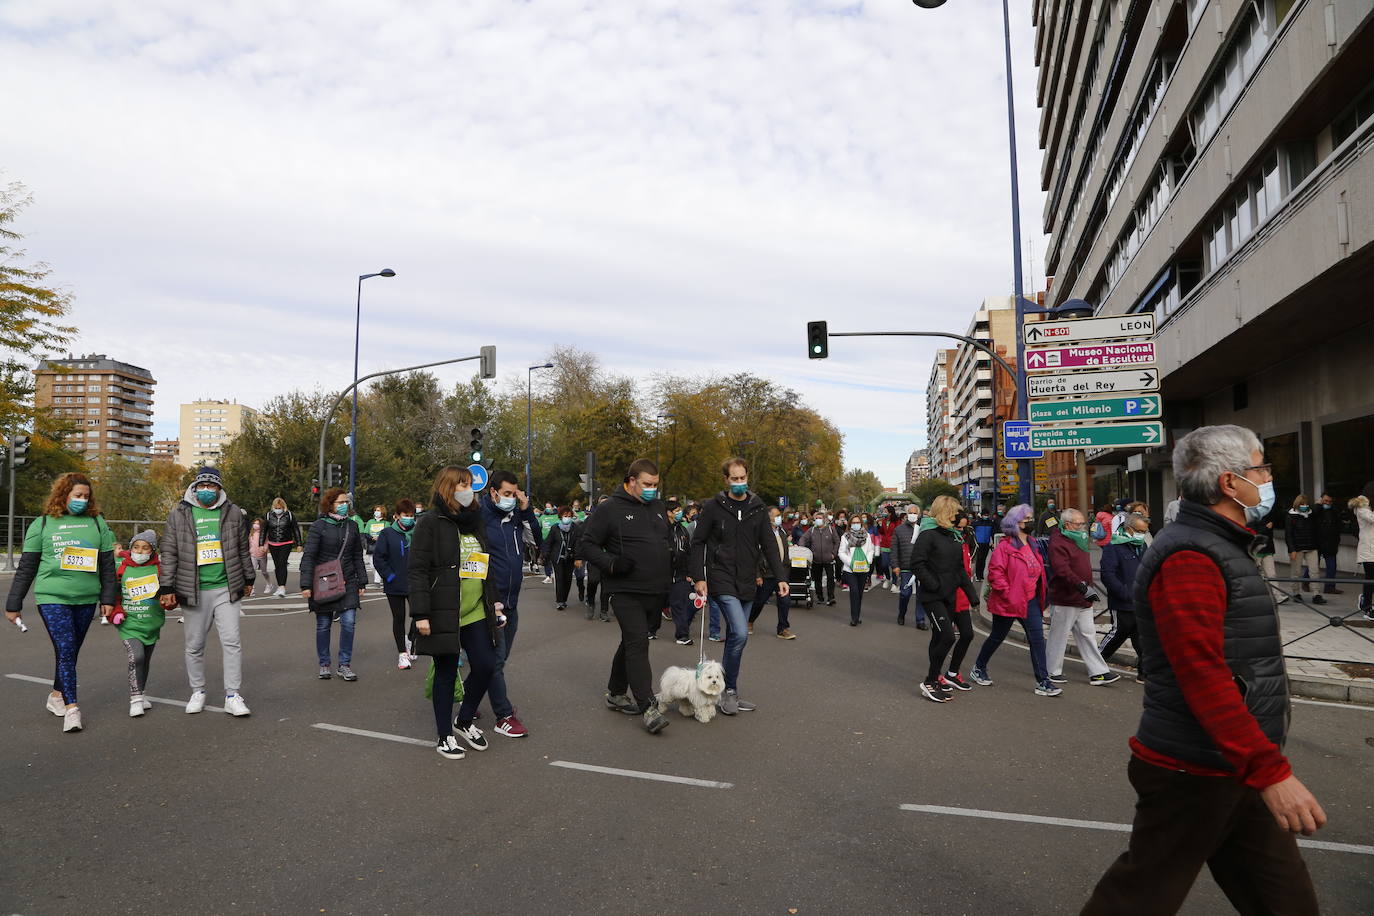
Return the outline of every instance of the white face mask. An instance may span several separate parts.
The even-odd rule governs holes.
[[[917,524],[919,521],[919,515],[914,513],[907,513],[906,518],[907,522],[913,525]]]
[[[148,562],[151,558],[151,553],[144,553],[134,552],[130,554],[130,558],[135,564],[142,565]]]
[[[467,507],[471,505],[474,499],[474,492],[470,489],[460,489],[455,490],[454,499],[461,507]]]
[[[282,514],[286,511],[285,510],[280,508],[274,508],[272,511],[276,514]]]
[[[374,519],[378,519],[378,520],[382,519],[383,515],[382,511],[374,511]]]

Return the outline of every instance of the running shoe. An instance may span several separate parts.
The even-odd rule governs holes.
[[[408,653],[403,652],[399,653],[397,665],[399,670],[406,670],[411,668],[411,662]]]
[[[464,728],[460,726],[456,717],[453,724],[454,733],[465,741],[472,750],[479,751],[485,751],[489,746],[481,730],[472,724]]]
[[[938,703],[943,703],[948,701],[948,697],[936,686],[922,682],[920,685],[920,693],[926,699]]]
[[[325,665],[321,665],[318,674],[318,679],[325,680],[333,678],[331,666]]]
[[[658,637],[656,632],[651,631],[648,635],[648,639],[652,640],[656,640]]]
[[[350,682],[355,681],[359,678],[353,671],[349,665],[340,665],[338,669],[338,674],[341,679]]]
[[[436,751],[442,756],[448,759],[459,760],[463,759],[466,755],[464,750],[459,745],[456,738],[452,735],[448,735],[438,739],[436,746]]]
[[[552,578],[547,575],[543,580],[543,584],[552,584]]]
[[[676,644],[685,646],[689,646],[694,644],[694,640],[689,637],[683,637],[675,640]]]
[[[642,720],[645,730],[651,734],[657,734],[669,725],[669,720],[659,711],[656,703],[649,706],[642,715]]]
[[[945,675],[945,680],[956,689],[963,691],[970,691],[974,688],[966,682],[958,672],[950,671]]]
[[[49,694],[46,704],[46,709],[55,716],[61,717],[65,715],[65,704],[63,699],[60,695],[55,697]]]
[[[724,642],[724,637],[718,634],[708,635],[708,641],[715,642]]]
[[[791,640],[796,639],[796,635],[791,632],[790,629],[785,629],[777,633],[777,638],[785,640]]]
[[[129,717],[140,717],[144,715],[146,711],[141,696],[132,696],[130,700],[129,709]]]
[[[1112,684],[1120,680],[1120,675],[1111,671],[1102,674],[1094,675],[1089,678],[1089,683],[1094,686],[1107,685]]]
[[[954,685],[949,682],[943,675],[937,678],[936,686],[939,690],[951,695],[955,689]]]
[[[512,738],[521,738],[527,736],[528,731],[513,713],[512,715],[499,719],[494,729],[497,734]]]
[[[994,682],[989,677],[985,670],[976,667],[971,670],[971,679],[977,684],[981,686],[993,686]]]
[[[206,701],[206,692],[202,689],[194,691],[185,708],[186,714],[196,714],[203,711]]]
[[[617,695],[612,695],[608,693],[605,696],[605,702],[608,709],[630,715],[634,715],[639,713],[638,705],[626,694]]]
[[[1064,684],[1068,682],[1068,678],[1062,674],[1050,674],[1047,678],[1049,682],[1056,684]]]
[[[234,717],[245,717],[250,715],[251,711],[240,694],[230,694],[225,696],[225,712]]]
[[[1061,695],[1064,691],[1055,685],[1051,680],[1047,679],[1037,684],[1034,690],[1035,694],[1040,696],[1053,697]]]
[[[82,723],[80,710],[77,706],[73,706],[64,710],[62,731],[65,733],[70,732],[78,732],[82,730]]]

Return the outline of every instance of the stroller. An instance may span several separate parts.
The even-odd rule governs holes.
[[[791,601],[798,602],[804,598],[806,608],[814,607],[813,583],[811,570],[813,557],[811,549],[799,546],[791,546],[788,551],[788,579]]]

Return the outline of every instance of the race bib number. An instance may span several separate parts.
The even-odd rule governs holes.
[[[125,601],[130,603],[156,596],[159,590],[159,576],[155,573],[145,576],[126,580],[124,589],[125,593]]]
[[[862,559],[856,559],[852,561],[852,569],[854,573],[867,573],[869,570],[869,561]]]
[[[801,557],[793,557],[790,561],[791,568],[809,568],[810,564],[809,561]]]
[[[461,579],[472,579],[485,580],[488,574],[489,560],[489,554],[481,552],[473,552],[462,561],[459,567],[459,574]]]
[[[97,549],[68,546],[63,548],[60,561],[60,569],[64,570],[93,572],[97,572]]]
[[[221,542],[217,539],[198,542],[197,547],[197,565],[201,566],[214,564],[223,562],[223,555]]]

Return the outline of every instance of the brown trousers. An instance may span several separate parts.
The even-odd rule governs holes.
[[[1139,795],[1128,850],[1117,859],[1101,879],[1081,913],[1085,916],[1110,916],[1170,914],[1178,912],[1204,864],[1237,911],[1242,914],[1317,914],[1319,910],[1312,881],[1292,834],[1281,830],[1257,791],[1226,778],[1191,775],[1154,766],[1132,757],[1128,766],[1128,778]]]

